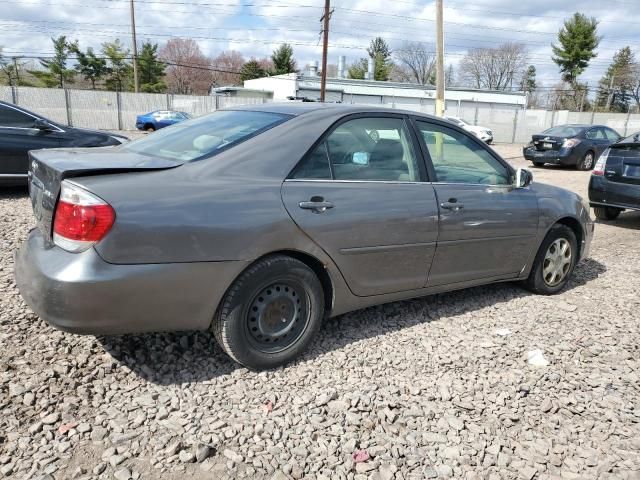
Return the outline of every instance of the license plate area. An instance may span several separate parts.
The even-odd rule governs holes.
[[[544,142],[542,145],[543,148],[546,149],[551,149],[553,148],[553,144],[552,143]]]

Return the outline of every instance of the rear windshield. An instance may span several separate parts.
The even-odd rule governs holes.
[[[578,135],[584,128],[580,127],[568,126],[557,126],[548,129],[541,133],[547,135],[561,137],[572,137]]]
[[[145,137],[123,145],[123,149],[142,154],[184,162],[207,157],[260,133],[291,117],[277,113],[246,111],[221,111],[191,120],[181,122],[153,133]]]

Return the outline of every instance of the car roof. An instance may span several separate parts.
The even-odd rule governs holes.
[[[443,121],[444,118],[437,117],[419,112],[386,107],[380,107],[364,105],[333,103],[311,102],[285,102],[281,103],[270,103],[262,104],[237,106],[225,108],[224,110],[253,111],[258,111],[270,113],[277,113],[294,116],[298,116],[313,112],[321,113],[325,111],[327,115],[334,115],[338,113],[350,114],[365,113],[390,113],[411,115]]]

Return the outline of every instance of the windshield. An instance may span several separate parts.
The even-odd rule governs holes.
[[[558,126],[550,128],[542,132],[542,134],[547,135],[561,137],[572,137],[577,135],[585,128],[573,126],[569,126],[565,125],[566,126]]]
[[[220,111],[196,119],[184,121],[158,131],[145,137],[126,144],[123,148],[134,152],[177,161],[189,161],[213,155],[223,149],[227,148],[290,118],[286,115],[267,112],[243,111]]]

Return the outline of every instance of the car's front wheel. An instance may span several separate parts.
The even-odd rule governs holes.
[[[587,151],[579,162],[577,166],[579,170],[586,171],[591,170],[594,166],[594,162],[595,156],[593,152],[591,151]]]
[[[620,208],[600,206],[595,206],[594,211],[595,217],[600,220],[608,220],[606,221],[615,220],[619,216],[622,211]]]
[[[542,167],[546,164],[543,162],[534,162],[536,161],[532,162],[535,167]]]
[[[324,314],[324,297],[322,285],[312,269],[299,260],[281,255],[273,255],[258,261],[241,274],[229,289],[219,307],[212,324],[212,330],[217,341],[226,353],[235,361],[251,369],[260,370],[274,368],[293,360],[306,349],[320,328]]]
[[[524,282],[526,287],[535,293],[546,295],[551,295],[560,292],[567,284],[572,274],[576,264],[578,253],[578,247],[576,237],[572,229],[565,225],[557,224],[552,227],[543,241],[536,256],[528,279]]]

